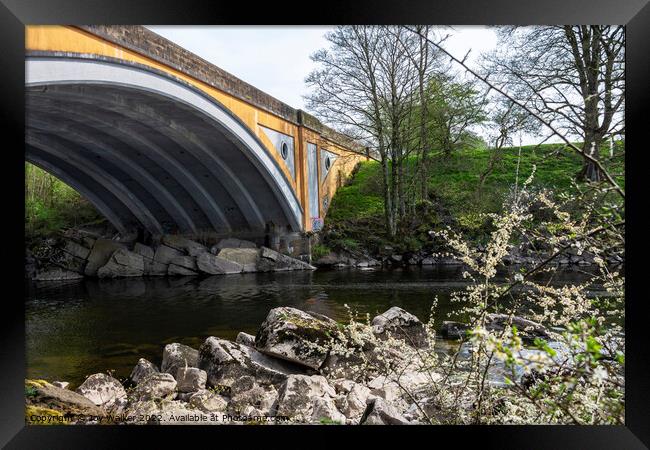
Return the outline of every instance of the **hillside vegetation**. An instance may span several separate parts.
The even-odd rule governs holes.
[[[511,147],[501,149],[490,172],[485,175],[494,151],[484,148],[465,149],[444,157],[434,158],[428,178],[430,197],[430,202],[421,202],[418,206],[413,223],[401,224],[401,232],[396,240],[387,239],[383,230],[383,205],[380,166],[376,161],[362,162],[348,184],[338,189],[327,214],[325,231],[321,253],[328,249],[353,251],[362,248],[375,252],[380,247],[388,245],[399,251],[417,251],[429,241],[428,231],[448,224],[469,237],[479,241],[485,238],[490,230],[489,220],[483,214],[499,212],[503,203],[518,181],[519,186],[529,177],[535,165],[536,171],[531,185],[541,188],[546,188],[558,193],[571,193],[575,188],[574,180],[582,165],[582,157],[561,144],[547,144],[536,146]],[[609,171],[616,176],[617,182],[624,187],[623,142],[615,144],[614,155],[611,159],[607,149],[601,157]],[[483,183],[480,178],[485,174]]]

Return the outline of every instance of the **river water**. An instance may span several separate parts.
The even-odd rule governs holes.
[[[437,297],[436,322],[439,326],[459,306],[450,301],[450,294],[465,287],[460,266],[430,267],[369,271],[347,270],[319,270],[312,272],[289,272],[225,275],[198,279],[194,277],[104,280],[86,280],[63,283],[26,284],[26,349],[28,377],[68,381],[75,385],[80,384],[87,375],[112,370],[117,378],[126,378],[139,358],[143,356],[159,366],[164,345],[173,342],[180,342],[197,348],[209,335],[234,340],[240,330],[254,335],[270,309],[280,306],[291,306],[324,314],[340,321],[347,321],[349,316],[345,304],[358,313],[372,317],[393,306],[398,306],[414,314],[424,321],[428,320],[433,300]],[[582,270],[574,269],[554,273],[553,284],[570,284],[584,281],[587,276]]]

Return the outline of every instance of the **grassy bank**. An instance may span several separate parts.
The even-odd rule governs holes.
[[[575,188],[573,182],[582,165],[581,156],[559,144],[547,144],[539,146],[512,147],[502,149],[491,170],[481,183],[481,176],[489,168],[492,151],[484,148],[459,151],[448,157],[434,157],[428,177],[430,201],[419,205],[412,223],[402,224],[402,232],[396,240],[386,238],[383,227],[383,204],[380,165],[374,161],[361,163],[358,170],[348,184],[338,189],[327,214],[322,253],[328,249],[353,251],[364,247],[374,251],[380,247],[388,245],[399,251],[417,251],[429,241],[428,231],[448,224],[479,241],[489,232],[489,223],[482,214],[499,212],[504,199],[517,183],[521,185],[536,167],[533,186],[548,188],[556,192],[570,192]],[[622,143],[617,143],[613,159],[609,160],[609,149],[604,149],[602,157],[609,171],[617,176],[617,181],[624,186]]]

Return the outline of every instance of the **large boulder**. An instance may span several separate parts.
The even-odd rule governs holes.
[[[118,380],[104,373],[98,373],[89,376],[76,390],[77,393],[82,395],[90,400],[96,405],[109,410],[124,406],[127,395],[125,389]]]
[[[132,371],[130,375],[130,379],[134,384],[138,384],[141,380],[154,373],[159,373],[158,369],[153,363],[143,358],[139,358],[138,362]]]
[[[244,272],[252,272],[256,270],[258,260],[260,251],[256,248],[224,248],[219,251],[218,256],[229,261],[236,263],[242,266]]]
[[[253,347],[255,346],[255,336],[249,334],[244,332],[239,332],[236,338],[235,342],[241,344]]]
[[[204,389],[192,394],[189,398],[188,403],[193,407],[207,413],[216,412],[225,412],[228,405],[228,400],[222,396],[206,389]]]
[[[208,251],[208,250],[205,246],[201,244],[181,236],[175,235],[164,235],[162,238],[162,243],[167,246],[173,248],[190,256],[195,257],[199,255]]]
[[[513,325],[517,328],[518,334],[525,343],[533,343],[536,337],[548,340],[554,338],[553,333],[541,324],[518,316],[512,316],[504,314],[499,314],[491,313],[486,315],[485,328],[489,331],[493,331],[500,332]],[[444,321],[442,325],[441,334],[445,339],[460,339],[466,336],[467,331],[470,329],[469,325],[460,322],[448,321]]]
[[[322,315],[306,312],[290,307],[279,307],[271,310],[260,327],[255,339],[255,347],[263,353],[290,361],[316,370],[320,368],[328,355],[330,340],[338,336],[338,326],[336,322]]]
[[[117,249],[111,256],[105,265],[99,268],[96,275],[100,278],[131,277],[136,277],[144,275],[144,260],[142,256],[136,253],[123,249]]]
[[[176,375],[179,368],[190,367],[198,367],[199,352],[195,349],[183,344],[177,343],[166,344],[163,352],[163,356],[161,366],[161,372],[170,373],[168,374]]]
[[[290,375],[280,387],[276,415],[289,417],[296,422],[319,423],[322,419],[339,420],[346,420],[336,408],[333,402],[337,395],[335,389],[329,385],[326,379],[320,375]],[[320,413],[324,416],[319,417]]]
[[[207,377],[207,373],[204,371],[195,367],[182,367],[178,369],[176,378],[177,384],[177,390],[184,393],[191,392],[196,392],[206,388]]]
[[[345,395],[337,399],[337,406],[341,413],[346,416],[349,422],[358,424],[366,409],[368,398],[370,398],[372,394],[370,389],[364,385],[346,380],[351,383],[351,387],[347,391]]]
[[[260,251],[260,257],[257,262],[257,269],[262,272],[271,271],[305,270],[315,270],[315,267],[307,263],[275,251],[266,247],[262,247]]]
[[[85,267],[84,274],[91,277],[97,276],[97,272],[101,267],[105,266],[115,251],[119,249],[126,249],[126,245],[116,241],[105,239],[97,239],[94,244],[88,256],[87,263]]]
[[[276,405],[278,397],[278,393],[276,389],[273,385],[259,385],[251,376],[246,376],[239,379],[237,383],[232,386],[230,393],[231,399],[227,410],[233,414],[243,414],[247,408],[252,407],[255,409],[255,415],[269,415]]]
[[[241,377],[248,376],[254,377],[259,384],[281,384],[289,374],[304,373],[304,369],[281,360],[275,359],[265,355],[251,347],[215,337],[208,337],[199,350],[199,358],[198,367],[206,371],[209,385],[214,386],[233,386]]]
[[[170,247],[163,244],[159,244],[155,251],[153,262],[150,269],[150,275],[167,275],[169,265],[172,260],[177,257],[183,256],[182,252],[176,249]]]
[[[251,248],[256,249],[256,244],[250,241],[242,240],[235,238],[225,238],[220,240],[216,245],[212,247],[211,251],[216,254],[220,250],[226,248]]]
[[[195,258],[191,256],[183,255],[172,258],[170,262],[168,268],[168,275],[175,275],[188,276],[197,275],[198,269]]]
[[[398,307],[392,307],[382,314],[373,318],[371,323],[374,334],[381,338],[391,336],[402,341],[411,346],[417,348],[424,348],[428,347],[428,342],[427,333],[424,325],[417,317]]]
[[[196,260],[197,267],[202,272],[213,275],[238,273],[242,272],[243,268],[241,264],[229,260],[206,252],[199,255]]]
[[[158,398],[169,398],[173,396],[176,390],[177,383],[173,376],[167,373],[153,373],[142,379],[132,392],[131,396],[133,400],[138,401],[148,400]]]
[[[133,250],[133,252],[142,256],[144,264],[144,275],[152,275],[154,262],[154,256],[155,252],[151,247],[140,243],[135,243]]]
[[[83,421],[90,417],[102,417],[106,415],[106,411],[99,407],[89,399],[76,392],[57,387],[43,380],[25,380],[26,419],[29,421],[32,414],[38,416],[42,415],[38,408],[45,409],[56,412],[58,416],[64,416]]]
[[[367,408],[360,422],[362,425],[407,425],[411,423],[394,407],[389,403],[381,398],[377,397],[373,397],[369,400]]]

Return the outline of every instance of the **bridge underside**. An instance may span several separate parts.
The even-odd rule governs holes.
[[[229,234],[263,235],[271,222],[278,231],[298,231],[301,226],[295,205],[287,201],[286,187],[278,186],[277,178],[251,150],[239,131],[232,129],[186,99],[182,101],[165,93],[133,85],[92,80],[70,81],[54,80],[50,82],[28,83],[26,87],[26,159],[58,177],[85,196],[123,233],[142,228],[154,234],[173,233],[196,234],[206,232]]]

